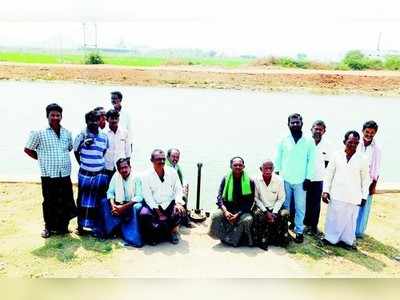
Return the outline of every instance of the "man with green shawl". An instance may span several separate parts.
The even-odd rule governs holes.
[[[214,238],[220,239],[223,243],[237,247],[246,244],[253,247],[253,242],[251,230],[253,219],[251,213],[251,209],[254,203],[255,190],[255,186],[254,182],[244,171],[245,166],[243,158],[236,156],[230,160],[231,171],[223,178],[221,182],[217,199],[217,205],[220,211],[214,214],[213,213],[209,235]]]
[[[180,157],[180,153],[179,149],[173,148],[172,148],[167,151],[167,158],[166,165],[175,169],[178,175],[180,182],[182,185],[183,196],[183,200],[185,203],[184,207],[187,211],[187,207],[188,197],[189,187],[187,183],[185,182],[183,178],[183,174],[179,164],[178,164]],[[180,224],[188,228],[192,228],[193,227],[190,221],[189,215],[187,214],[183,218]]]

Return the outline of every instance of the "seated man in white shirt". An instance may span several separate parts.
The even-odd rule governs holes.
[[[178,232],[178,228],[182,220],[186,214],[184,206],[182,187],[177,173],[174,169],[165,166],[166,157],[164,151],[157,149],[151,153],[151,160],[153,167],[144,173],[142,180],[143,188],[144,206],[140,213],[140,221],[144,240],[147,244],[154,245],[164,240],[168,240],[174,244],[179,243]]]
[[[325,203],[329,204],[326,217],[325,228],[325,238],[321,241],[325,244],[342,246],[347,249],[356,249],[355,242],[356,223],[360,206],[364,206],[368,195],[369,182],[368,165],[367,158],[360,152],[355,152],[359,143],[360,135],[355,131],[348,131],[345,135],[344,141],[345,149],[336,153],[330,161],[324,178],[322,199]]]
[[[289,212],[285,209],[281,209],[285,200],[284,180],[279,176],[273,173],[274,169],[273,161],[267,159],[260,167],[261,174],[255,180],[255,205],[252,210],[254,221],[253,220],[253,229],[252,227],[254,243],[262,249],[267,250],[269,244],[286,247],[289,241],[288,226],[288,222]]]
[[[119,112],[111,108],[106,114],[106,116],[109,126],[104,133],[107,135],[109,142],[109,147],[105,155],[105,168],[110,181],[116,170],[115,165],[116,161],[120,158],[126,158],[129,160],[131,156],[131,150],[130,143],[127,131],[123,128],[119,126]]]

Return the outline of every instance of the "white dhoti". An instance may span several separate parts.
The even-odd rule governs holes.
[[[359,210],[359,206],[355,205],[355,204],[332,199],[329,204],[326,217],[325,230],[325,239],[329,241],[330,243],[335,244],[341,241],[349,245],[353,245],[356,239],[355,235],[357,218]]]

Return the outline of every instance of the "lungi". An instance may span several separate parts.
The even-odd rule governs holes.
[[[165,220],[160,220],[158,214],[152,209],[144,202],[143,208],[141,209],[139,218],[141,226],[142,232],[142,236],[144,241],[149,244],[155,244],[167,240],[171,237],[171,232],[173,228],[181,224],[183,217],[179,215],[174,213],[175,201],[173,200],[166,209],[161,212],[168,218]]]
[[[91,172],[80,169],[78,175],[78,197],[77,201],[78,211],[78,226],[88,228],[93,230],[91,231],[96,231],[101,230],[99,219],[100,218],[99,211],[99,206],[101,201],[106,198],[106,194],[108,181],[108,177],[103,171],[97,172]]]
[[[73,193],[71,180],[69,176],[65,177],[60,177],[56,178],[46,177],[41,177],[43,201],[42,206],[44,222],[47,230],[52,231],[67,232],[69,221],[73,218],[77,216],[77,209],[73,197]]]
[[[139,223],[139,214],[142,208],[142,203],[135,203],[125,215],[119,216],[113,215],[111,211],[110,199],[102,199],[100,203],[100,209],[102,224],[102,228],[103,232],[106,237],[119,230],[124,241],[128,244],[137,247],[143,246],[143,243]]]
[[[251,231],[251,227],[253,222],[253,218],[250,213],[245,213],[240,216],[238,221],[234,224],[230,224],[221,211],[217,211],[212,217],[209,235],[214,238],[220,239],[224,243],[237,247],[241,244],[246,244],[253,247],[253,240]]]
[[[332,199],[329,203],[326,217],[325,230],[325,239],[331,243],[336,244],[341,241],[351,246],[355,243],[355,236],[356,224],[359,208],[360,207],[355,204]]]
[[[279,212],[276,219],[274,223],[266,223],[265,213],[257,207],[255,207],[252,212],[253,216],[253,221],[252,230],[253,240],[255,245],[263,249],[267,249],[268,245],[272,245],[277,246],[286,247],[289,243],[288,225],[289,213],[281,214],[282,211]]]

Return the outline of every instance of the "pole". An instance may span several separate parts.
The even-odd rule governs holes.
[[[198,172],[197,177],[197,194],[196,205],[196,209],[195,211],[198,215],[200,212],[200,197],[201,179],[201,173],[202,163],[198,162],[200,163],[197,163]]]

